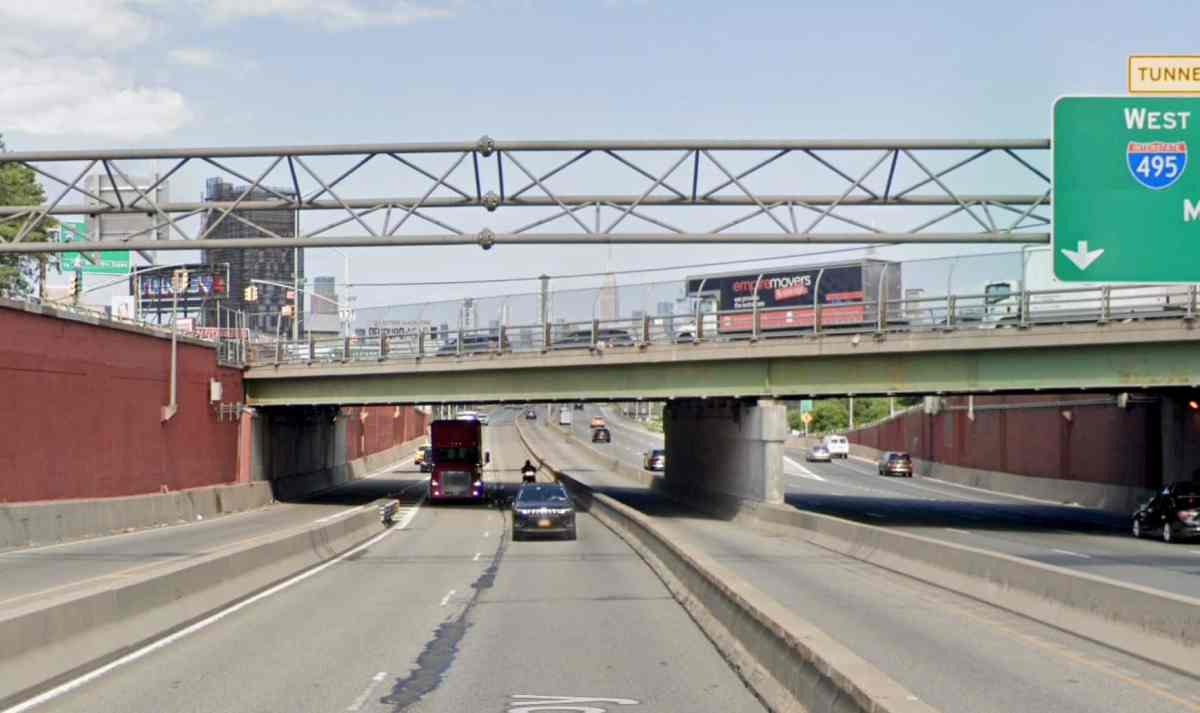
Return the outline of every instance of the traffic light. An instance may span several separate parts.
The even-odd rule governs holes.
[[[285,317],[292,317],[294,309],[292,305],[285,305],[281,307],[281,315]]]
[[[73,302],[77,303],[82,293],[83,281],[82,271],[77,268],[70,278],[69,283],[69,294]]]
[[[244,301],[249,302],[256,302],[258,299],[258,286],[246,286],[243,291]]]

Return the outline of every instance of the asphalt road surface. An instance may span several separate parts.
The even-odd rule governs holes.
[[[673,533],[674,539],[694,545],[836,639],[933,706],[946,712],[1007,713],[1014,711],[1053,711],[1057,713],[1114,713],[1162,711],[1200,711],[1200,681],[971,599],[826,550],[797,538],[763,534],[732,523],[700,515],[604,469],[590,451],[568,443],[542,426],[529,428],[551,462],[566,464],[565,471],[658,519],[661,526]]]
[[[1150,539],[1138,540],[1128,535],[1129,518],[1123,515],[988,492],[918,476],[907,478],[879,476],[875,464],[853,458],[826,463],[807,463],[804,450],[788,449],[784,462],[786,502],[792,506],[1028,559],[1192,597],[1200,597],[1200,543],[1167,544]],[[590,405],[582,412],[574,411],[573,428],[595,451],[617,456],[634,467],[641,467],[641,452],[662,446],[662,436],[620,417],[614,410]],[[606,416],[613,436],[613,444],[590,444],[589,421],[595,413]]]
[[[376,499],[398,491],[418,492],[427,478],[414,467],[409,455],[398,465],[373,474],[371,478],[349,483],[304,503],[296,504],[278,504],[255,510],[200,521],[53,545],[12,550],[0,553],[0,608],[65,593],[77,585],[107,578],[135,576],[161,564],[192,559],[266,535],[293,528],[330,521],[345,516]]]
[[[759,704],[653,574],[625,544],[587,515],[580,514],[578,541],[509,541],[509,513],[485,506],[450,506],[409,503],[402,524],[365,548],[302,581],[36,708],[40,711],[211,712],[508,711],[535,703],[586,706],[607,711],[762,711]],[[524,457],[511,424],[498,417],[489,428],[493,479],[516,483]]]

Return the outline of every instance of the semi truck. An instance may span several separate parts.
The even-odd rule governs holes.
[[[450,500],[483,502],[486,498],[488,484],[485,478],[484,466],[490,463],[490,452],[484,449],[483,428],[479,421],[474,419],[434,420],[430,426],[430,442],[433,467],[429,482],[428,496],[431,502]]]
[[[1174,315],[1187,309],[1195,291],[1191,284],[1111,285],[1105,297],[1102,283],[1060,282],[1053,274],[1053,253],[1048,246],[1023,250],[1022,279],[991,281],[983,286],[985,322],[999,326],[1020,322],[1023,308],[1028,307],[1027,322],[1048,322],[1061,323],[1083,321],[1097,321],[1106,311],[1110,319],[1149,318]],[[1032,292],[1026,302],[1022,300],[1022,289]]]
[[[744,335],[753,331],[754,309],[757,304],[759,328],[764,332],[812,329],[819,309],[821,328],[874,323],[878,318],[878,299],[897,304],[902,296],[902,266],[900,262],[866,259],[850,262],[702,275],[687,278],[686,291],[691,315],[677,322],[676,341],[686,341],[697,337],[697,319],[701,319],[705,338],[720,335]],[[890,311],[888,321],[895,321]]]

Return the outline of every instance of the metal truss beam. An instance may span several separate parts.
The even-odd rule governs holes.
[[[301,239],[283,238],[207,239],[202,242],[136,240],[108,243],[104,249],[158,250],[237,249],[352,247],[416,247],[477,245],[486,249],[500,245],[672,244],[861,244],[865,242],[876,244],[962,244],[993,243],[1018,245],[1050,243],[1050,233],[993,232],[989,233],[733,233],[615,233],[602,235],[569,233],[494,233],[485,231],[470,235],[325,236]],[[54,253],[79,251],[79,244],[33,243],[0,243],[0,253]]]
[[[408,245],[648,243],[1043,243],[1045,233],[1028,231],[1046,227],[1051,183],[1039,166],[1048,158],[1049,140],[754,140],[496,141],[486,136],[474,142],[455,142],[81,151],[10,152],[0,154],[0,164],[19,162],[58,187],[51,202],[40,206],[0,206],[0,220],[25,218],[17,239],[0,243],[0,253],[62,252],[71,248],[22,241],[31,229],[49,216],[142,214],[167,227],[181,240],[125,239],[107,242],[134,250],[289,247]],[[158,201],[156,187],[165,180],[196,182],[212,175],[244,182],[236,201]],[[301,220],[298,239],[278,237],[255,222],[257,211],[330,212],[318,225]],[[134,188],[127,174],[129,161],[170,160],[169,170],[150,191]],[[259,232],[262,237],[223,241],[215,230],[227,216]],[[96,166],[102,184],[128,183],[110,201],[87,190],[87,174]],[[505,195],[504,166],[529,182]],[[419,223],[435,226],[442,234],[420,234]],[[199,213],[217,216],[190,228]],[[451,225],[449,209],[469,224]],[[595,209],[594,219],[582,220],[582,209]],[[797,222],[798,209],[813,214]],[[336,228],[356,235],[330,235]]]

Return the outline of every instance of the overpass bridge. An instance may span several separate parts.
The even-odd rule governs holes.
[[[1066,290],[1081,300],[1090,294],[1103,308],[1097,313],[1034,309],[1023,319],[988,322],[954,316],[981,295],[922,298],[926,316],[912,319],[911,305],[887,304],[873,323],[813,327],[782,332],[753,330],[740,334],[700,333],[681,340],[666,324],[672,317],[601,321],[571,325],[517,325],[458,333],[452,345],[428,345],[423,332],[404,339],[349,337],[335,340],[281,341],[249,348],[245,376],[248,403],[263,406],[332,404],[561,401],[702,398],[802,398],[853,395],[941,394],[1062,390],[1122,390],[1191,387],[1200,384],[1200,333],[1196,325],[1196,287],[1191,286],[1185,301],[1142,312],[1123,307],[1121,288]],[[1038,304],[1039,293],[1029,293],[1025,304]]]

